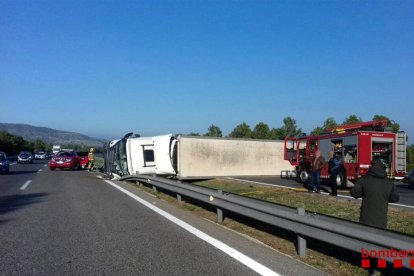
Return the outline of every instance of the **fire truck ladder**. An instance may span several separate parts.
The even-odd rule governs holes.
[[[399,132],[397,133],[396,144],[396,169],[397,173],[399,171],[406,172],[406,141],[407,141],[405,132]]]
[[[327,132],[332,133],[344,133],[349,131],[362,130],[367,130],[384,131],[385,127],[389,124],[387,120],[375,120],[377,121],[362,122],[351,124],[340,125],[330,129],[327,129]]]

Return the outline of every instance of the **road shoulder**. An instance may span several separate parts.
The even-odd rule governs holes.
[[[114,183],[148,202],[169,213],[179,219],[184,221],[197,229],[239,251],[263,265],[273,270],[282,275],[323,275],[325,273],[305,263],[279,252],[252,238],[238,233],[221,225],[199,217],[192,213],[172,205],[167,202],[145,192],[137,188],[132,184],[118,181],[111,181]]]

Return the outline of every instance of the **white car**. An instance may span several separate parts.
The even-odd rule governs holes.
[[[33,163],[33,157],[31,152],[26,151],[22,151],[17,157],[17,163]]]
[[[46,153],[42,151],[38,151],[40,152],[35,153],[34,157],[35,159],[44,160],[46,159]]]

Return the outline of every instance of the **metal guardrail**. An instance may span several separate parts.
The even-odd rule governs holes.
[[[414,258],[414,237],[409,235],[372,227],[345,220],[314,213],[307,212],[301,208],[297,209],[264,201],[228,193],[223,193],[222,191],[193,185],[160,177],[140,175],[133,175],[120,178],[121,181],[134,181],[151,184],[155,192],[158,187],[177,194],[177,199],[181,201],[181,196],[185,196],[211,205],[217,208],[217,214],[219,223],[223,221],[223,211],[229,211],[293,232],[297,235],[297,241],[296,246],[299,257],[306,257],[306,240],[310,238],[321,241],[325,243],[350,250],[354,252],[361,253],[363,249],[369,252],[384,252],[383,256],[379,258],[388,262],[393,263],[396,256],[386,253],[395,250],[403,252],[410,252],[409,257],[402,258],[402,266],[413,271],[414,267],[410,264],[410,260]]]

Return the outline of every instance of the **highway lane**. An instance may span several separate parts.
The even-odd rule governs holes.
[[[87,171],[56,170],[52,171],[45,167],[46,161],[26,165],[13,165],[11,175],[0,175],[0,257],[0,275],[103,275],[193,275],[197,274],[230,275],[257,275],[257,273],[240,262],[186,231],[145,207]],[[217,235],[225,239],[231,234],[234,247],[239,245],[251,255],[262,256],[260,262],[264,262],[272,270],[282,271],[284,275],[297,274],[319,275],[320,272],[285,256],[280,256],[274,251],[241,237],[225,232],[228,231],[211,223],[204,227],[210,234]],[[141,195],[152,204],[159,206],[163,203],[147,195]],[[32,181],[25,189],[21,189],[28,179]],[[200,220],[196,223],[200,226],[206,223]],[[165,210],[172,211],[172,207],[164,206]]]
[[[293,178],[282,178],[275,176],[267,176],[257,177],[253,176],[251,177],[238,177],[233,179],[238,179],[250,182],[252,183],[270,185],[288,188],[301,189],[305,191],[303,184],[299,183]],[[396,192],[400,195],[400,201],[395,204],[389,204],[396,207],[401,207],[407,209],[414,210],[414,187],[401,182],[402,181],[395,181]],[[338,190],[339,196],[344,198],[351,199],[350,195],[349,188]],[[332,189],[324,183],[321,188],[327,193]]]
[[[43,170],[45,165],[47,164],[47,161],[36,161],[32,164],[23,164],[11,163],[10,170],[9,174],[0,174],[0,194],[4,195],[8,193],[13,190],[15,186],[21,184],[23,185],[25,181],[29,180],[31,178],[36,174],[37,174],[39,170]]]

